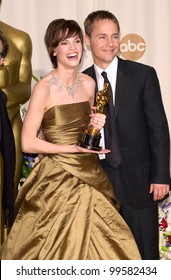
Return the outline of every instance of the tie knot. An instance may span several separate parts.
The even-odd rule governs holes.
[[[106,78],[107,77],[107,73],[104,71],[100,74],[104,77],[102,78]]]
[[[104,80],[105,83],[109,83],[107,76],[107,74],[104,70],[101,74],[103,76]]]

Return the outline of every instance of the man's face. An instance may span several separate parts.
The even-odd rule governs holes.
[[[91,50],[94,62],[96,65],[103,69],[106,69],[110,64],[117,53],[119,48],[119,35],[118,28],[117,24],[112,21],[113,20],[103,19],[105,20],[101,20],[94,23],[92,32],[90,37],[89,38],[86,34],[85,36],[85,40],[88,47],[89,46]]]
[[[4,59],[1,54],[2,54],[3,48],[3,46],[1,40],[0,41],[0,65],[2,65],[2,64],[4,60]]]

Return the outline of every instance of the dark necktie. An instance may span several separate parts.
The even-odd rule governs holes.
[[[111,166],[115,168],[120,164],[121,160],[120,150],[119,148],[118,141],[115,124],[115,109],[113,103],[113,97],[112,88],[110,83],[107,77],[107,73],[104,71],[100,74],[102,75],[104,79],[104,83],[108,83],[109,85],[108,91],[110,95],[110,99],[108,103],[109,104],[106,104],[104,109],[104,113],[106,116],[106,123],[104,127],[105,145],[105,147],[112,151],[108,154],[106,154],[106,159]]]

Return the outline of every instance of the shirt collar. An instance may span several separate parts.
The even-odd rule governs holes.
[[[118,58],[116,55],[113,60],[110,64],[106,69],[102,69],[95,64],[94,65],[95,70],[97,79],[100,79],[102,77],[101,74],[104,70],[106,72],[109,79],[110,80],[112,80],[113,75],[114,77],[114,72],[116,77],[117,68],[118,64]]]

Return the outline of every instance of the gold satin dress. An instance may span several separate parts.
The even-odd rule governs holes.
[[[36,165],[20,190],[16,202],[16,207],[17,215],[12,228],[6,240],[1,249],[1,259],[4,260],[127,260],[140,259],[140,255],[130,230],[118,212],[118,203],[115,197],[110,183],[100,165],[97,155],[85,153],[74,154],[62,153],[64,154],[46,155]],[[80,103],[57,105],[45,112],[42,124],[42,129],[46,140],[53,143],[70,144],[76,144],[83,129],[89,122],[90,107],[89,102],[80,102]]]

